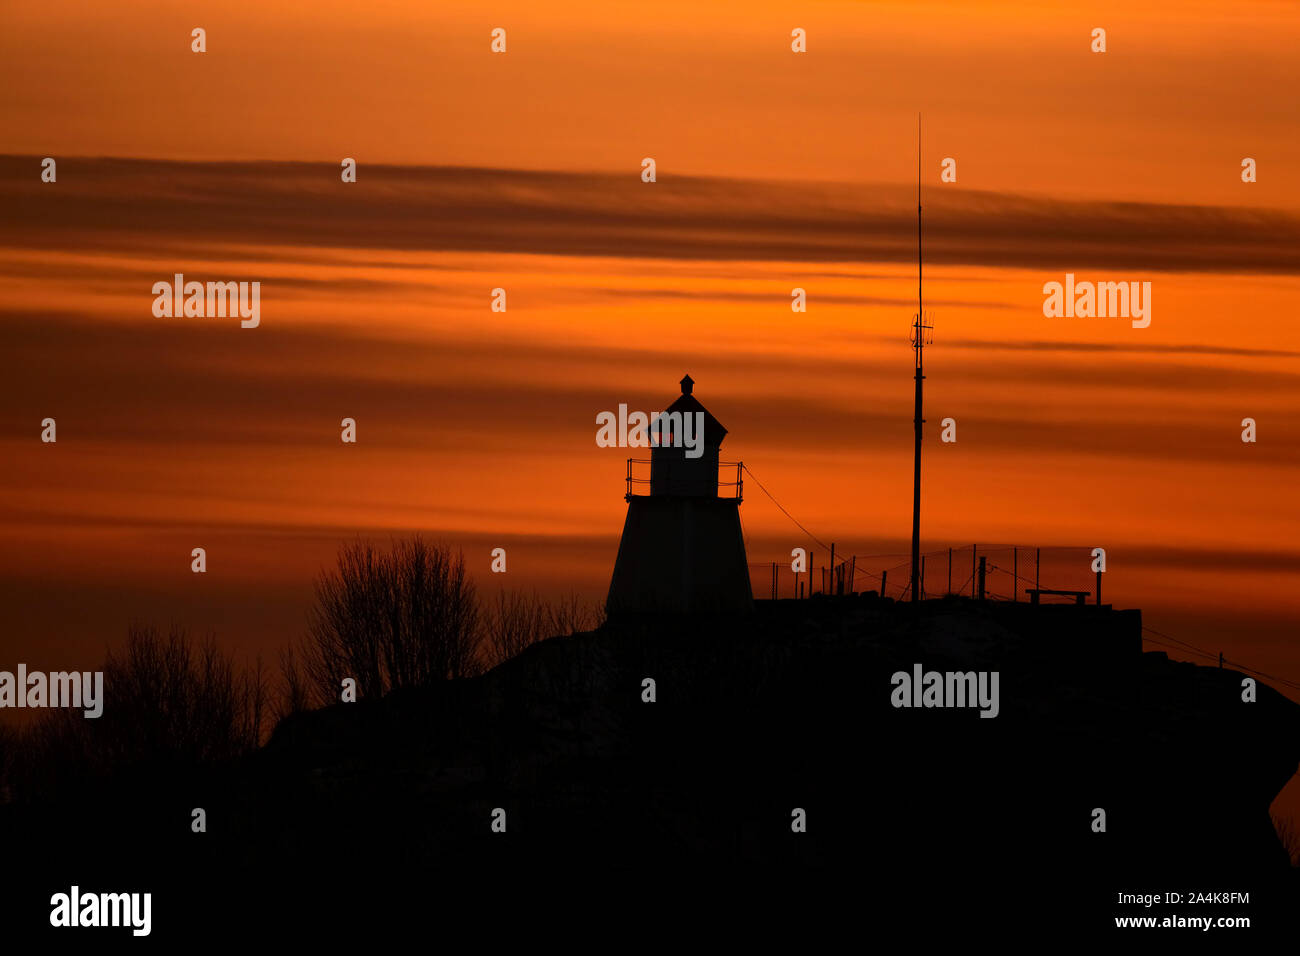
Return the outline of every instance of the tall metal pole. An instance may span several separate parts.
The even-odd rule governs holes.
[[[911,558],[911,593],[913,602],[920,600],[920,541],[921,467],[923,366],[924,326],[922,306],[922,243],[921,210],[921,117],[918,112],[917,194],[918,206],[918,310],[916,320],[914,348],[915,355],[914,466],[914,485]]]

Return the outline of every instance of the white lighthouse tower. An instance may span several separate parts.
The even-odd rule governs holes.
[[[606,605],[610,617],[631,612],[711,613],[752,610],[753,599],[738,509],[742,500],[741,463],[720,463],[720,446],[728,430],[693,396],[693,381],[688,374],[681,381],[681,394],[663,414],[661,421],[683,422],[701,412],[703,418],[702,455],[688,458],[686,447],[665,427],[649,460],[628,459],[628,511]],[[735,468],[735,481],[720,481],[720,467]],[[639,467],[649,464],[649,479],[637,477]]]

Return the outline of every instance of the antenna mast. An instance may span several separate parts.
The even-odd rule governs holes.
[[[912,341],[915,357],[915,402],[914,419],[915,439],[913,513],[911,559],[911,597],[914,602],[920,600],[920,515],[921,493],[921,460],[923,389],[923,353],[927,331],[933,327],[924,320],[922,292],[922,232],[921,209],[921,116],[918,112],[917,191],[918,287],[918,307],[913,327]]]

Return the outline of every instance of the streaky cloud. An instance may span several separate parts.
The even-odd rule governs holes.
[[[803,183],[682,176],[649,186],[630,176],[599,172],[558,172],[474,167],[372,166],[363,182],[343,186],[330,162],[204,162],[70,157],[61,160],[57,191],[29,174],[35,157],[0,155],[0,199],[9,214],[0,220],[0,243],[23,248],[91,249],[111,242],[116,249],[157,252],[216,243],[439,251],[479,251],[696,260],[839,262],[909,262],[915,254],[912,188],[904,185]],[[1277,210],[1149,203],[1072,201],[962,189],[931,198],[927,208],[928,262],[1052,270],[1101,267],[1145,271],[1295,275],[1300,272],[1300,216]]]

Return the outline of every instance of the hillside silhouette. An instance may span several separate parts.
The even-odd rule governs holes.
[[[187,917],[212,924],[214,909],[245,928],[286,914],[321,920],[373,893],[391,899],[424,894],[463,913],[535,905],[541,915],[605,904],[648,915],[675,899],[786,903],[854,898],[867,918],[944,915],[1009,921],[1021,916],[1102,930],[1119,892],[1189,890],[1249,892],[1256,926],[1295,913],[1297,878],[1270,822],[1269,805],[1300,764],[1300,707],[1261,683],[1256,704],[1241,702],[1241,674],[1141,653],[1139,612],[1097,607],[1005,605],[954,598],[903,605],[871,595],[760,603],[754,615],[730,617],[639,616],[608,622],[597,631],[544,640],[481,676],[411,688],[284,718],[265,746],[243,758],[188,777],[107,780],[100,788],[36,806],[4,807],[6,844],[65,890],[69,872],[117,889],[128,871],[154,892],[158,926]],[[897,709],[890,704],[890,674],[919,663],[936,670],[999,670],[1000,714],[983,720],[975,710]],[[192,806],[207,808],[209,833],[188,832]],[[1099,806],[1107,812],[1107,833],[1091,832],[1090,813]],[[807,833],[791,832],[792,809],[806,811]],[[494,808],[507,811],[506,833],[489,829]],[[35,898],[50,891],[38,876],[24,890]],[[655,680],[656,702],[642,701],[644,678]],[[48,874],[39,861],[63,861]]]

